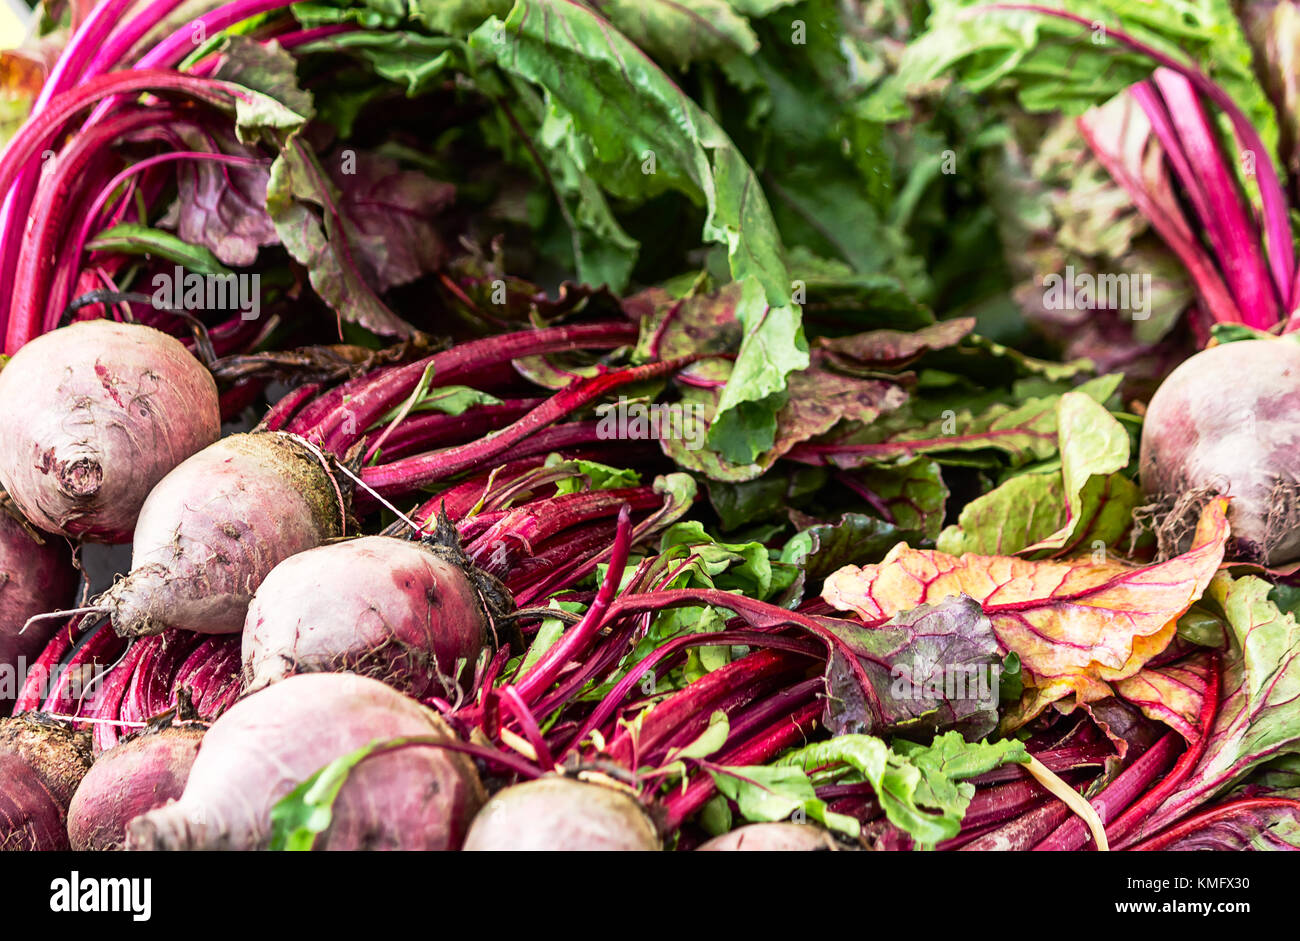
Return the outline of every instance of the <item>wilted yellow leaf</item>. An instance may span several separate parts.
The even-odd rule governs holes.
[[[1161,667],[1146,667],[1132,677],[1114,682],[1115,691],[1127,701],[1140,707],[1148,717],[1164,723],[1178,732],[1189,742],[1199,740],[1208,730],[1201,728],[1201,717],[1211,679],[1212,661],[1209,653],[1201,653]]]
[[[1177,619],[1200,597],[1222,561],[1229,532],[1226,517],[1227,499],[1212,500],[1203,511],[1192,547],[1185,553],[1164,562],[1138,567],[1115,561],[1095,561],[1089,556],[1071,560],[1035,562],[1013,557],[966,554],[959,557],[899,544],[877,565],[844,567],[827,578],[822,597],[837,609],[853,612],[869,623],[889,618],[902,611],[964,593],[978,600],[991,621],[1004,653],[1015,652],[1021,661],[1025,691],[1020,706],[1005,718],[1004,725],[1012,729],[1032,719],[1051,703],[1073,693],[1080,704],[1113,695],[1110,682],[1133,676],[1154,656],[1166,648],[1175,633]]]

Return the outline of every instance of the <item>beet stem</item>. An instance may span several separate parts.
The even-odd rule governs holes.
[[[1238,799],[1200,812],[1148,839],[1130,847],[1131,851],[1160,851],[1188,835],[1223,818],[1245,811],[1276,808],[1289,809],[1300,815],[1300,800],[1262,797]]]
[[[536,662],[528,673],[516,682],[519,694],[525,702],[532,702],[555,680],[563,666],[581,653],[599,630],[620,583],[626,565],[631,543],[630,510],[625,506],[619,513],[616,538],[611,552],[608,570],[595,599],[578,625],[566,633]]]
[[[402,459],[392,463],[363,469],[363,476],[369,484],[381,492],[388,493],[420,488],[455,475],[498,457],[529,436],[620,386],[666,375],[702,357],[689,356],[604,372],[588,379],[577,380],[509,426],[493,434],[468,444]]]
[[[821,714],[821,702],[812,702],[799,709],[749,741],[722,755],[715,763],[719,765],[746,766],[765,762],[797,742],[805,739]],[[710,799],[717,789],[711,775],[707,774],[688,785],[685,791],[677,790],[664,803],[666,814],[666,827],[670,832],[676,829]]]
[[[1218,713],[1221,677],[1219,656],[1215,654],[1211,657],[1207,685],[1198,724],[1201,734],[1186,750],[1163,781],[1143,795],[1119,817],[1108,831],[1116,849],[1123,849],[1139,835],[1137,831],[1155,810],[1182,785],[1200,760],[1207,746]]]
[[[1128,807],[1149,782],[1173,762],[1181,736],[1171,731],[1144,752],[1118,775],[1089,802],[1096,809],[1104,824],[1110,823],[1123,809]],[[1077,850],[1088,844],[1091,838],[1083,821],[1077,817],[1072,817],[1036,846],[1034,850]]]

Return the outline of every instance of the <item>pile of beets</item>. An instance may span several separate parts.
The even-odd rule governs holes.
[[[0,719],[0,845],[24,849],[249,849],[272,845],[277,804],[352,755],[314,848],[454,849],[551,848],[654,849],[702,842],[682,830],[717,789],[703,773],[665,794],[636,771],[659,766],[697,738],[720,710],[731,722],[716,764],[760,765],[816,732],[827,651],[810,639],[834,620],[814,602],[794,611],[708,589],[669,590],[651,555],[620,585],[632,549],[683,511],[659,486],[563,487],[582,478],[584,461],[663,462],[634,441],[603,441],[571,413],[619,386],[680,369],[680,360],[604,370],[547,394],[507,394],[454,416],[427,412],[390,426],[381,421],[427,381],[494,388],[513,357],[540,350],[605,350],[630,340],[635,326],[617,320],[531,329],[466,342],[438,353],[360,371],[340,383],[307,383],[282,395],[253,430],[223,436],[217,382],[178,338],[142,324],[87,319],[30,341],[0,371],[0,479],[6,497],[0,523],[0,658],[31,665]],[[1141,456],[1143,480],[1154,496],[1229,493],[1240,556],[1277,564],[1300,556],[1300,533],[1286,509],[1295,505],[1299,444],[1289,412],[1300,396],[1300,344],[1262,338],[1212,347],[1174,371],[1149,405]],[[701,644],[742,644],[752,651],[664,698],[629,731],[643,681]],[[736,614],[723,633],[684,633],[620,674],[649,616],[682,605],[725,607]],[[994,774],[971,806],[969,848],[980,848],[981,808],[1051,811],[1049,834],[1069,815],[1024,775]],[[785,823],[743,826],[702,849],[834,849],[839,843],[821,827]],[[74,549],[131,538],[131,570],[91,596]],[[1098,743],[1037,752],[1076,776],[1099,767]],[[568,628],[531,663],[512,662],[542,620],[560,617]],[[408,514],[394,504],[440,481],[447,485]],[[555,594],[586,604],[581,616],[543,606]],[[848,791],[841,805],[879,816]]]
[[[699,819],[721,794],[717,769],[768,766],[793,748],[825,740],[830,677],[857,682],[842,637],[869,632],[816,598],[789,606],[678,581],[679,570],[656,555],[659,537],[692,510],[698,487],[653,441],[608,438],[592,415],[602,402],[641,394],[726,351],[663,357],[643,349],[644,325],[630,303],[496,325],[452,344],[419,333],[387,348],[275,343],[240,320],[208,324],[106,292],[62,309],[78,273],[44,274],[51,254],[64,262],[61,230],[42,216],[19,248],[9,208],[1,214],[0,273],[30,273],[8,316],[0,399],[0,850],[464,849],[845,849],[860,846],[815,823],[765,820],[709,838]],[[1184,551],[1208,502],[1227,495],[1234,562],[1293,575],[1300,560],[1300,342],[1259,329],[1257,337],[1209,345],[1167,376],[1145,409],[1139,468],[1164,557]],[[1027,739],[1027,761],[975,774],[961,832],[939,849],[1082,848],[1090,832],[1039,775],[1078,792],[1116,760],[1112,726],[1075,714],[1060,734]],[[73,117],[131,95],[217,94],[200,79],[147,69],[98,75],[28,123],[0,162],[0,193],[10,199],[72,182],[74,160],[41,177],[39,153]],[[1166,848],[1193,831],[1143,832],[1143,812],[1201,755],[1172,734],[1139,745],[1102,792],[1112,803],[1100,822],[1116,845]],[[894,849],[912,845],[887,823],[883,797],[859,780],[820,787],[815,798]],[[676,610],[718,616],[647,651],[650,624]],[[130,567],[98,585],[83,563],[98,547],[130,545]],[[736,655],[663,692],[656,682],[685,673],[710,646]],[[1294,258],[1268,311],[1295,308]],[[1219,706],[1219,662],[1207,654],[1207,709]],[[635,467],[627,478],[594,486],[592,474]],[[458,408],[421,408],[440,393],[465,400]],[[684,384],[721,386],[701,370]]]

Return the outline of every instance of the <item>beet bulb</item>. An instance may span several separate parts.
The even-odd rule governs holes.
[[[155,484],[184,460],[220,437],[219,391],[210,372],[173,337],[147,326],[97,320],[75,323],[38,337],[22,347],[0,371],[0,482],[26,517],[40,529],[90,541],[117,543],[129,539],[142,505]]]
[[[1274,566],[1300,559],[1300,342],[1288,338],[1244,340],[1211,347],[1188,359],[1170,374],[1151,399],[1143,424],[1140,459],[1142,486],[1158,508],[1158,533],[1163,553],[1177,552],[1190,537],[1200,508],[1214,494],[1230,496],[1228,518],[1233,539],[1232,558]]]
[[[473,821],[464,849],[472,851],[654,851],[662,848],[656,828],[638,801],[629,794],[609,787],[558,776],[547,776],[504,789],[495,795]]]

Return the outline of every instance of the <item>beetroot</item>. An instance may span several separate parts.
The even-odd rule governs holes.
[[[471,851],[536,850],[583,851],[654,851],[662,848],[656,828],[637,800],[628,794],[605,786],[558,776],[548,776],[507,788],[495,795],[473,821],[464,848]]]
[[[41,529],[91,541],[120,542],[129,539],[139,513],[153,486],[182,461],[218,439],[220,432],[218,392],[211,374],[175,339],[150,327],[99,320],[77,323],[37,338],[20,349],[0,372],[0,482],[29,520]]]
[[[0,851],[55,851],[68,849],[67,835],[63,823],[65,812],[31,767],[11,753],[0,751],[0,777],[6,784],[0,792]]]
[[[134,537],[131,572],[95,601],[111,614],[113,627],[120,636],[152,635],[170,627],[211,634],[240,632],[250,599],[264,577],[280,561],[341,534],[344,509],[342,494],[316,452],[294,436],[276,432],[231,435],[189,458],[158,483],[141,510]]]
[[[308,550],[281,562],[263,581],[249,607],[242,642],[244,688],[251,692],[295,673],[350,671],[381,679],[418,699],[431,694],[450,696],[468,671],[470,677],[487,638],[488,620],[471,575],[457,560],[437,547],[388,536],[369,536]]]
[[[331,762],[373,742],[411,736],[428,736],[453,741],[453,733],[434,712],[376,680],[353,675],[320,673],[290,677],[240,701],[212,725],[205,736],[180,800],[139,817],[128,826],[127,849],[255,849],[267,846],[271,833],[270,811],[281,798]],[[414,745],[373,754],[352,768],[333,805],[332,825],[316,840],[320,849],[453,849],[459,847],[471,819],[486,797],[471,761],[463,755],[434,745]]]
[[[115,850],[124,847],[126,825],[136,817],[179,798],[183,791],[203,735],[203,727],[198,725],[175,725],[146,731],[105,752],[96,759],[73,796],[67,812],[67,834],[72,850]]]
[[[1193,515],[1212,493],[1233,497],[1228,511],[1236,558],[1275,565],[1300,559],[1300,421],[1300,342],[1286,338],[1237,341],[1209,348],[1188,359],[1169,376],[1151,399],[1144,421],[1141,444],[1141,476],[1143,487],[1162,512],[1162,548],[1174,552],[1191,535]]]
[[[57,620],[37,622],[23,632],[26,621],[39,613],[62,607],[72,598],[77,582],[77,574],[72,564],[69,550],[61,539],[39,538],[21,521],[0,507],[0,672],[0,713],[7,712],[12,705],[20,682],[59,625]]]
[[[0,720],[0,821],[0,850],[67,850],[66,811],[75,791],[91,763],[89,735],[40,718],[23,716]]]
[[[811,825],[785,822],[772,822],[746,825],[711,839],[698,847],[698,851],[813,851],[838,849],[838,845],[826,830]]]

